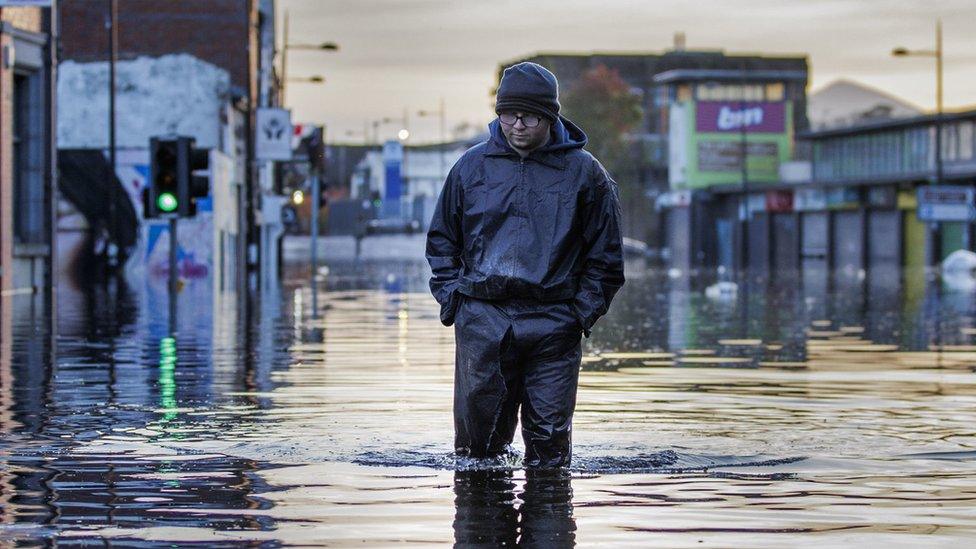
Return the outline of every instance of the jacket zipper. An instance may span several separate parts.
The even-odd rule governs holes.
[[[525,159],[520,157],[519,166],[518,191],[520,214],[524,218],[527,214],[527,209],[525,204],[524,171]]]
[[[517,228],[514,250],[514,255],[512,263],[512,273],[513,279],[517,273],[516,266],[518,262],[517,258],[521,253],[521,248],[522,232],[524,227],[526,211],[524,181],[524,170],[525,160],[521,156],[519,159],[519,171],[516,190],[517,202],[516,201],[517,213]]]

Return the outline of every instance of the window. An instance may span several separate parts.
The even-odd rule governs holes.
[[[44,183],[43,119],[41,109],[42,93],[40,72],[18,73],[14,75],[12,128],[13,132],[13,156],[12,160],[14,209],[13,214],[14,236],[17,243],[37,244],[45,242],[44,209]]]
[[[742,98],[749,101],[763,101],[765,97],[763,86],[759,85],[748,85],[742,87]]]
[[[970,120],[961,123],[959,129],[959,160],[971,160],[974,155],[974,122]]]
[[[722,84],[714,83],[701,84],[697,86],[697,92],[698,100],[709,101],[762,101],[764,98],[764,87],[760,84]]]
[[[785,94],[785,89],[783,83],[771,83],[766,85],[766,101],[780,101],[784,100]]]

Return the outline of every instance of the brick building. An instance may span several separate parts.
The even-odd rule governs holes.
[[[43,8],[19,7],[2,7],[0,11],[0,290],[4,298],[20,294],[42,294],[50,298],[52,254],[51,232],[54,150],[52,126],[53,99],[51,85],[53,78],[50,43],[51,29],[50,10]]]
[[[245,93],[256,94],[258,62],[257,50],[258,38],[257,33],[262,15],[258,8],[259,2],[251,0],[171,0],[164,2],[156,0],[123,0],[118,3],[118,56],[119,60],[134,59],[143,56],[158,57],[175,53],[186,53],[229,71],[232,84]],[[86,0],[62,0],[60,7],[62,22],[61,37],[63,50],[61,61],[93,62],[107,60],[109,51],[109,37],[107,32],[96,32],[105,28],[109,3]]]

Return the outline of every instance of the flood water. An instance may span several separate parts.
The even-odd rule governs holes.
[[[641,264],[628,264],[628,283],[586,343],[574,433],[574,468],[569,472],[527,473],[513,460],[488,469],[452,458],[453,330],[440,327],[422,263],[372,261],[334,264],[322,272],[315,297],[303,265],[286,267],[283,284],[244,313],[236,295],[212,296],[203,282],[190,282],[181,292],[176,320],[169,324],[164,282],[62,290],[56,337],[14,297],[3,305],[14,310],[0,337],[0,543],[15,545],[259,546],[304,545],[471,545],[689,547],[967,546],[976,540],[976,292],[925,280],[920,272],[827,273],[810,265],[803,276],[783,275],[772,281],[744,277],[735,294],[705,291],[715,277],[675,278]]]

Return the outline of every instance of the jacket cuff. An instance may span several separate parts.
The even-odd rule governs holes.
[[[572,306],[572,309],[582,330],[583,334],[586,338],[590,337],[590,327],[576,305],[575,306],[575,302]]]
[[[441,323],[445,326],[449,326],[453,325],[460,299],[460,295],[456,288],[450,292],[450,297],[441,305],[440,318]]]

